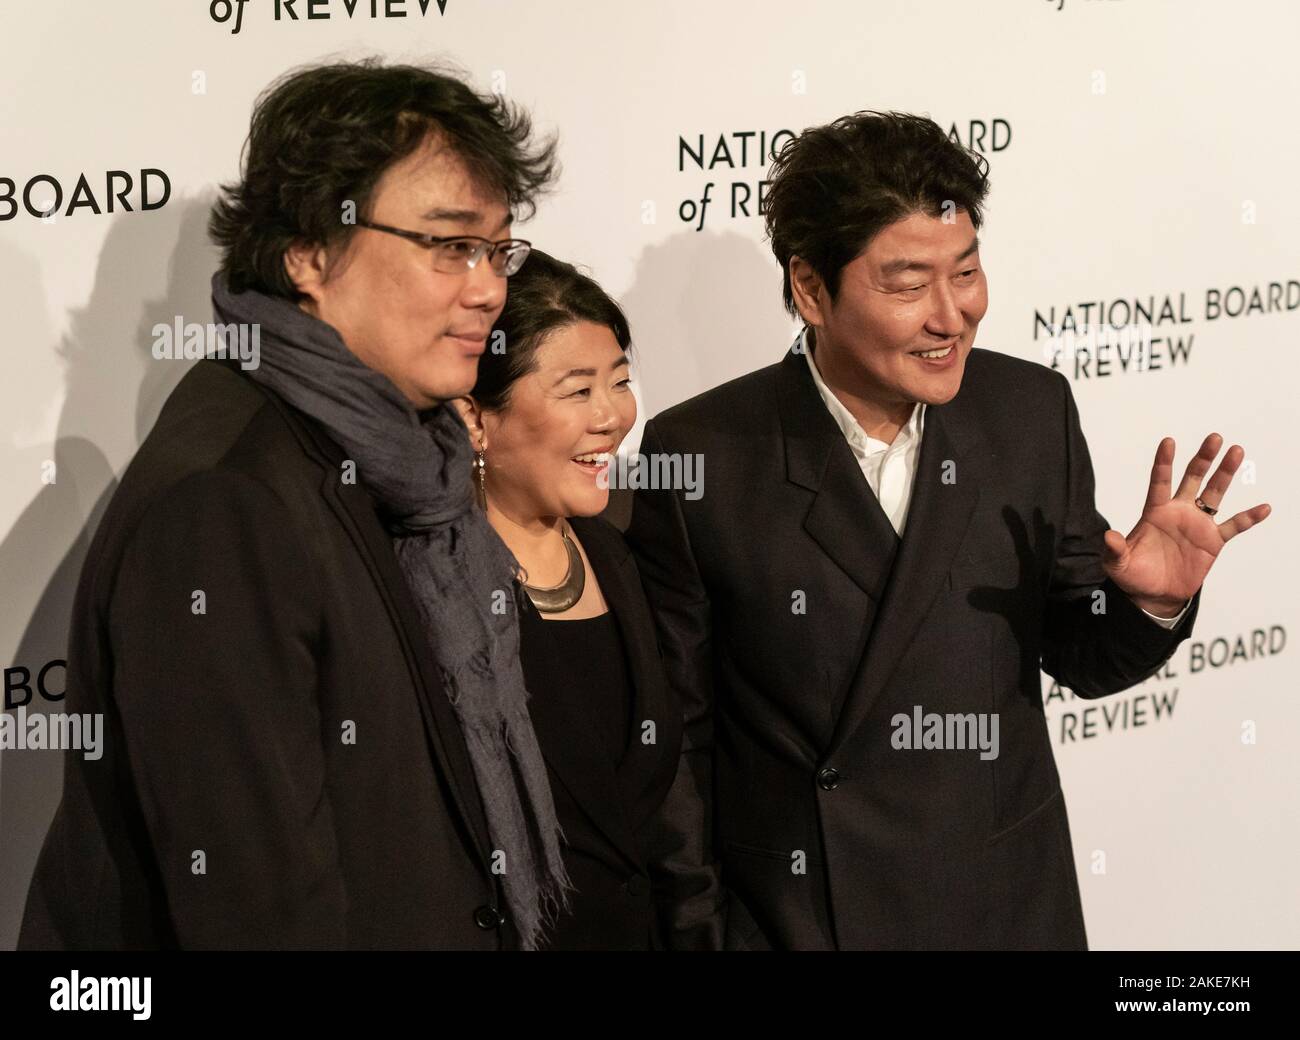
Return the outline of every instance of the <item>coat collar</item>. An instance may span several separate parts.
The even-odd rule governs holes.
[[[945,405],[928,405],[905,531],[901,540],[886,517],[841,432],[818,394],[804,358],[791,350],[780,364],[780,412],[789,481],[815,492],[804,526],[812,538],[877,604],[874,620],[827,751],[832,756],[861,726],[917,632],[945,579],[975,511],[987,469],[987,445],[977,423],[968,415],[960,392]]]
[[[815,355],[815,336],[811,336],[811,329],[806,326],[797,341],[819,395],[842,433],[853,449],[855,456],[860,458],[874,450],[885,450],[879,441],[873,443],[852,414],[825,383],[816,364]],[[925,413],[927,406],[924,402],[918,402],[914,407],[908,421],[898,433],[899,438],[920,440],[923,434]]]
[[[804,528],[830,558],[876,602],[880,603],[900,539],[867,482],[849,444],[818,393],[803,354],[791,348],[780,365],[779,411],[788,481],[815,493],[813,502],[804,520]]]
[[[339,477],[346,454],[318,422],[289,405],[251,380],[275,407],[307,455],[324,468],[319,492],[341,522],[375,582],[401,643],[417,694],[428,741],[485,868],[490,863],[489,851],[492,847],[473,769],[455,710],[442,691],[435,662],[413,597],[394,554],[390,538],[376,515],[377,502],[361,483],[344,483]],[[206,359],[225,366],[245,377],[236,359]]]

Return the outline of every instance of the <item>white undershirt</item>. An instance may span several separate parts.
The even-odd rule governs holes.
[[[924,401],[914,404],[911,416],[890,444],[867,435],[855,417],[824,383],[808,343],[808,326],[798,340],[798,348],[803,352],[818,393],[847,441],[873,493],[899,536],[903,536],[919,457],[926,407]],[[1176,626],[1187,609],[1186,605],[1175,618],[1166,619],[1144,612],[1163,627],[1170,629]]]

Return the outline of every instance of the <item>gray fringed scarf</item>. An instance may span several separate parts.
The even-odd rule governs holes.
[[[464,423],[450,402],[420,414],[387,377],[367,367],[347,348],[336,330],[292,303],[254,291],[231,294],[217,274],[211,284],[216,321],[260,325],[260,364],[247,375],[320,423],[356,464],[358,476],[383,507],[399,564],[418,605],[443,685],[463,730],[495,849],[505,853],[502,885],[523,949],[537,949],[545,926],[565,906],[570,885],[560,851],[560,832],[545,767],[530,718],[519,655],[517,561],[473,503],[470,441]],[[493,611],[503,595],[509,609]]]

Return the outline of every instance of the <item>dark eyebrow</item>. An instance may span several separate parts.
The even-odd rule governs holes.
[[[919,271],[928,272],[933,269],[932,265],[904,258],[889,261],[882,265],[881,271],[882,277],[889,277],[909,271]],[[965,250],[954,258],[954,263],[960,262],[971,256],[979,247],[979,239],[976,235]]]
[[[471,223],[481,219],[482,214],[474,210],[462,210],[436,207],[423,215],[422,219],[463,223]]]
[[[553,382],[552,386],[558,385],[566,379],[574,377],[594,377],[597,373],[595,369],[591,368],[575,368],[569,370],[561,375]],[[629,359],[626,353],[623,353],[615,363],[611,367],[615,369],[629,364]]]
[[[481,212],[474,210],[439,208],[434,208],[423,215],[422,219],[428,221],[440,221],[464,224],[471,224],[479,221],[484,217]],[[507,213],[503,221],[493,233],[498,233],[513,222],[513,214]]]

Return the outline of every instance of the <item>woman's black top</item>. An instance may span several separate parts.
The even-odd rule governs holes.
[[[524,614],[521,655],[528,688],[532,698],[543,696],[568,700],[590,724],[592,734],[617,767],[622,761],[629,739],[633,693],[621,636],[611,610],[596,617],[571,620],[546,620],[532,611]]]
[[[572,517],[573,524],[610,611],[601,617],[582,620],[545,620],[525,597],[521,602],[520,657],[529,696],[528,709],[546,764],[558,820],[563,830],[563,853],[568,874],[576,890],[570,894],[571,907],[548,931],[551,949],[721,949],[723,914],[721,889],[706,845],[710,820],[683,754],[683,709],[667,681],[656,629],[635,562],[620,531],[600,517]]]
[[[608,785],[613,770],[616,795],[642,787],[645,777],[627,775],[655,767],[655,756],[635,753],[634,692],[620,630],[612,610],[595,618],[571,620],[546,620],[533,609],[521,617],[521,661],[533,716],[564,711],[566,725],[537,728],[539,743],[547,761],[558,819],[565,836],[563,847],[566,869],[577,890],[570,893],[570,908],[547,932],[549,949],[643,949],[655,946],[653,913],[643,861],[641,873],[631,871],[625,859],[617,855],[581,804],[585,792],[572,792],[553,769],[556,758],[582,751],[591,763],[598,762],[606,768],[582,771],[583,785]],[[568,771],[570,787],[574,772]]]

